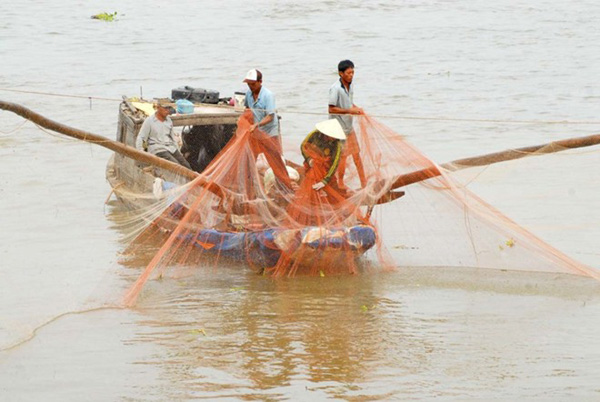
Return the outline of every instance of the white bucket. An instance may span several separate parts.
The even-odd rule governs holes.
[[[245,93],[239,92],[235,92],[233,97],[234,101],[234,107],[237,109],[243,109],[245,106]]]

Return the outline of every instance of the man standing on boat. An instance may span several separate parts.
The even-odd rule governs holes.
[[[191,170],[190,165],[181,153],[173,136],[173,124],[169,114],[171,113],[170,108],[167,104],[159,102],[155,104],[156,110],[155,114],[146,118],[138,134],[136,141],[136,148],[143,151],[146,146],[149,153],[181,165]]]
[[[284,162],[275,103],[275,97],[268,89],[262,86],[262,74],[259,70],[253,69],[246,74],[244,81],[250,89],[246,92],[245,101],[245,106],[252,111],[253,119],[253,123],[250,127],[252,149],[257,157],[262,152],[278,180],[287,190],[292,191],[293,185],[291,181]]]
[[[353,129],[353,115],[360,115],[364,114],[364,110],[353,103],[353,87],[352,83],[354,74],[354,65],[352,61],[348,60],[341,60],[338,65],[338,73],[340,78],[330,87],[328,109],[330,119],[337,119],[341,125],[347,137],[337,174],[340,187],[344,189],[344,177],[346,166],[346,160],[350,154],[352,155],[362,187],[366,187],[366,179],[362,162],[359,154],[360,150],[356,135]]]

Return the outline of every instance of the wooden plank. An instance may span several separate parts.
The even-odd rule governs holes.
[[[237,124],[240,114],[238,113],[217,113],[213,114],[200,114],[178,115],[172,115],[171,117],[174,126],[189,126],[204,125],[227,124]]]

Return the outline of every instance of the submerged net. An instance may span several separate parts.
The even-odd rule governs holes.
[[[367,269],[387,269],[399,266],[458,266],[580,274],[600,278],[599,272],[572,259],[523,228],[470,191],[447,170],[435,164],[402,137],[368,115],[354,117],[355,149],[360,153],[341,157],[346,165],[344,177],[335,176],[324,189],[316,190],[312,186],[321,180],[330,166],[332,156],[305,149],[310,156],[311,164],[288,162],[288,167],[274,157],[281,148],[280,142],[259,131],[249,132],[253,117],[247,112],[239,120],[236,133],[228,144],[198,178],[183,186],[162,182],[152,223],[136,238],[138,243],[156,236],[162,236],[160,249],[127,295],[126,303],[133,304],[146,281],[154,275],[161,275],[166,268],[179,265],[213,267],[234,260],[240,261],[258,272],[274,276],[355,274]]]

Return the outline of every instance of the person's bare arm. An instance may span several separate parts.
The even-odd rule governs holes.
[[[263,126],[273,121],[274,117],[274,113],[270,114],[269,114],[259,122],[252,125],[250,129],[250,131],[254,131],[257,128],[261,126]]]
[[[357,115],[364,114],[364,113],[363,109],[355,105],[352,105],[352,107],[348,109],[337,107],[338,106],[329,105],[328,113],[333,114],[352,114]]]

